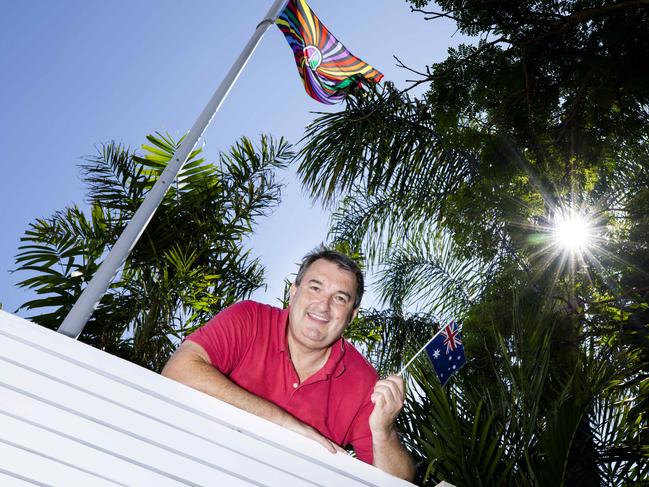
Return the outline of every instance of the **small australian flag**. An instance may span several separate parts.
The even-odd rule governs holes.
[[[442,385],[445,385],[452,375],[456,373],[466,362],[462,341],[461,342],[460,328],[457,323],[451,322],[440,330],[426,347],[426,351],[430,359]]]

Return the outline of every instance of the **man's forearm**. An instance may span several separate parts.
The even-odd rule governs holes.
[[[410,481],[414,479],[415,469],[413,460],[401,443],[396,432],[395,423],[396,417],[403,407],[405,396],[405,385],[402,377],[395,375],[391,375],[377,382],[370,398],[374,405],[374,409],[369,418],[369,424],[372,435],[372,446],[375,466],[393,475]]]
[[[255,395],[240,387],[211,365],[198,358],[190,357],[173,357],[167,364],[161,374],[182,383],[246,411],[269,420],[277,424],[283,425],[290,420],[288,418],[289,414],[271,402]]]
[[[401,443],[396,432],[393,430],[386,434],[373,434],[372,444],[374,461],[373,464],[378,468],[397,477],[410,481],[414,480],[415,472],[415,467],[413,459]]]
[[[340,447],[323,436],[315,429],[299,420],[272,402],[251,393],[240,387],[210,364],[209,358],[201,347],[190,342],[185,342],[170,359],[162,371],[162,375],[182,383],[230,404],[236,407],[268,420],[318,442],[331,452],[342,451]]]

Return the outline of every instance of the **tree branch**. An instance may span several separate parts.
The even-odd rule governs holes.
[[[411,13],[416,13],[414,12],[420,13],[429,17],[424,17],[424,20],[434,20],[440,18],[447,18],[452,20],[459,24],[464,22],[462,20],[455,16],[450,13],[442,12],[428,11],[422,10],[424,9],[417,8],[410,6]],[[473,23],[469,25],[477,25]]]
[[[550,36],[556,35],[569,29],[579,23],[603,15],[616,11],[649,5],[649,0],[629,0],[629,1],[583,10],[564,17],[550,26],[551,30],[529,39],[521,39],[521,45],[531,44]]]

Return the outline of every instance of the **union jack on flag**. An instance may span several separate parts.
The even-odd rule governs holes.
[[[446,346],[447,354],[455,350],[457,346],[462,346],[462,342],[460,336],[460,331],[456,323],[452,322],[451,324],[447,325],[442,329],[441,334],[445,337],[443,342]]]
[[[456,373],[466,362],[460,331],[461,327],[456,322],[451,322],[440,330],[426,347],[426,352],[430,359],[437,375],[442,385],[445,385],[452,375]]]

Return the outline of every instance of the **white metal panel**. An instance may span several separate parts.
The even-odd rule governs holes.
[[[218,445],[201,439],[129,411],[68,386],[62,384],[0,359],[0,394],[7,399],[0,407],[8,413],[54,432],[74,438],[83,445],[100,444],[102,451],[140,465],[147,465],[154,471],[163,472],[173,478],[199,484],[206,478],[213,476],[220,478],[232,485],[245,485],[256,482],[263,485],[285,485],[298,479],[276,468],[265,465],[253,458],[240,455]],[[240,483],[237,477],[243,477],[248,482]],[[219,459],[217,463],[205,457],[213,457]],[[253,441],[249,441],[249,447],[255,448]]]
[[[276,448],[245,435],[233,433],[232,429],[176,406],[90,371],[77,364],[73,364],[0,334],[0,350],[4,350],[0,359],[0,384],[13,378],[14,387],[31,396],[30,401],[45,401],[85,418],[82,424],[89,420],[104,425],[111,425],[114,430],[126,431],[135,437],[145,438],[160,445],[173,443],[175,449],[179,448],[200,458],[206,451],[220,459],[221,464],[234,465],[241,461],[248,462],[238,466],[238,471],[253,471],[265,479],[271,473],[265,465],[257,466],[250,465],[251,450],[256,463],[261,463],[264,456],[276,453]],[[273,474],[279,484],[284,485],[289,481],[301,480],[306,486],[310,483],[308,479],[297,474],[296,467],[301,467],[310,472],[310,478],[318,478],[314,485],[328,485],[328,481],[339,480],[339,473],[332,476],[330,470],[301,458],[281,454],[273,463]],[[295,478],[291,479],[282,474],[282,470]],[[30,365],[38,362],[38,371]],[[62,419],[61,428],[65,427],[66,421]],[[74,383],[70,383],[67,378],[74,378]],[[108,445],[108,437],[103,441]]]
[[[5,421],[12,424],[11,436],[0,426],[0,446],[13,451],[13,460],[30,455],[46,466],[51,475],[35,481],[60,485],[64,470],[74,470],[76,475],[92,475],[106,483],[109,478],[122,485],[167,485],[164,483],[198,485],[236,485],[237,480],[249,485],[369,485],[405,486],[410,484],[343,454],[330,454],[315,442],[152,372],[9,314],[0,311],[0,384],[0,425]],[[0,474],[11,475],[11,463],[0,455]],[[156,481],[145,480],[148,476],[158,476]],[[95,481],[81,485],[103,485]]]
[[[88,422],[56,408],[0,386],[0,393],[4,403],[0,408],[0,436],[10,438],[14,446],[68,465],[78,465],[90,469],[94,473],[121,485],[145,485],[174,486],[183,480],[184,474],[167,468],[159,461],[147,462],[155,453],[146,443],[130,444],[128,438],[116,443],[111,430],[88,426]],[[134,456],[130,456],[134,446],[145,451]],[[24,468],[15,472],[26,475],[30,472]],[[249,485],[243,481],[238,485]]]

